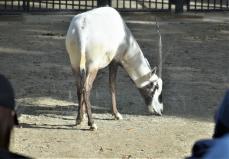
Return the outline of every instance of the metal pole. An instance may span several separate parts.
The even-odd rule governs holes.
[[[29,0],[27,0],[27,6],[26,7],[28,12],[30,9],[30,4]]]
[[[175,6],[176,4],[175,9],[175,13],[182,13],[183,11],[183,0],[176,0],[176,2]]]
[[[111,0],[97,0],[97,5],[98,7],[107,6],[107,5],[111,6]]]

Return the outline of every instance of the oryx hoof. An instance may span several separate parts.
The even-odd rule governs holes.
[[[117,114],[114,114],[115,119],[118,120],[123,120],[123,118],[121,114],[119,113],[115,113]]]
[[[81,125],[82,121],[82,119],[76,119],[76,125],[75,123],[76,126]]]
[[[95,131],[99,128],[97,126],[94,122],[90,127],[90,130]]]

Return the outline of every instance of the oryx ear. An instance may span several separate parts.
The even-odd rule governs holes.
[[[156,65],[151,71],[152,75],[157,73],[158,67]]]

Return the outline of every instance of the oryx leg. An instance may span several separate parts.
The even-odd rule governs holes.
[[[88,124],[90,127],[90,129],[95,130],[97,129],[97,127],[92,117],[92,113],[90,101],[90,94],[92,87],[94,81],[97,74],[98,70],[95,70],[91,71],[87,73],[85,82],[84,87],[83,96],[85,100],[86,112],[87,112],[88,120]]]
[[[76,79],[77,92],[78,102],[78,111],[76,119],[76,125],[80,125],[82,121],[85,117],[85,103],[83,97],[83,86],[81,82],[81,79],[80,74],[78,69],[74,69],[72,68],[73,73]]]
[[[115,119],[121,120],[122,119],[123,119],[122,115],[118,112],[117,108],[116,97],[116,78],[118,67],[118,63],[114,62],[111,62],[109,66],[109,83],[110,89],[112,100],[112,114],[114,115]]]
[[[80,82],[77,82],[77,93],[79,106],[78,107],[78,112],[76,120],[76,125],[80,125],[81,123],[85,118],[85,111],[86,107],[85,109],[85,104],[83,96],[83,89],[81,85],[80,87]]]

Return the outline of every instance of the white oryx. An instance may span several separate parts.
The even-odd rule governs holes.
[[[113,114],[116,119],[122,119],[121,115],[118,111],[116,105],[116,89],[115,82],[118,66],[120,65],[124,68],[139,90],[144,99],[147,106],[150,112],[161,115],[163,109],[163,105],[161,97],[162,89],[162,80],[151,68],[147,60],[144,56],[137,42],[123,20],[119,13],[114,9],[110,7],[104,7],[100,8],[94,9],[75,16],[72,20],[66,36],[66,46],[69,56],[71,64],[77,83],[77,92],[79,104],[79,108],[77,117],[76,124],[80,124],[83,118],[84,112],[86,110],[88,117],[88,124],[92,130],[97,128],[92,118],[90,99],[89,98],[92,85],[98,71],[99,70],[109,65],[109,82],[111,91]]]

